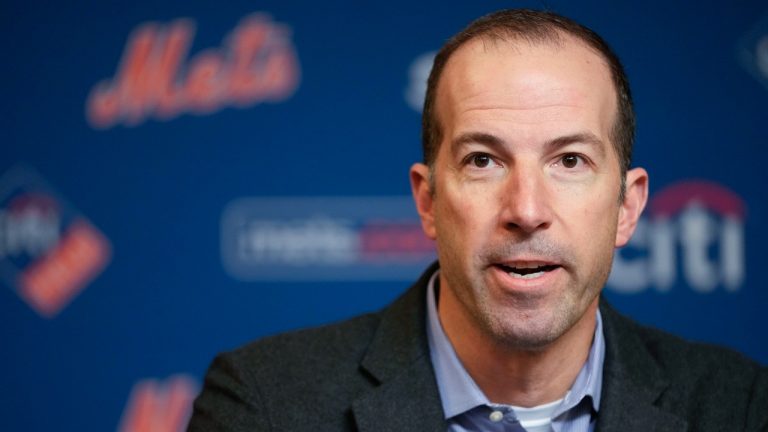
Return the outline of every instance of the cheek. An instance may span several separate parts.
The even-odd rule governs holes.
[[[590,196],[580,196],[574,199],[572,195],[567,201],[571,203],[566,208],[565,214],[561,216],[565,220],[565,224],[570,226],[572,234],[582,241],[601,245],[607,242],[613,245],[618,221],[619,208],[616,197],[605,195]]]
[[[491,204],[484,199],[484,195],[470,190],[457,190],[446,188],[441,190],[442,194],[436,201],[436,224],[438,232],[438,240],[449,241],[454,244],[460,243],[468,246],[474,242],[483,239],[481,233],[488,227],[491,211]]]
[[[435,217],[435,221],[438,233],[438,241],[442,237],[454,237],[464,230],[466,225],[465,216],[469,206],[459,200],[454,200],[448,199],[444,196],[437,200],[436,212]]]
[[[564,216],[567,235],[568,246],[576,259],[579,277],[583,280],[598,281],[603,284],[602,278],[607,276],[613,256],[618,212],[616,201],[599,201],[592,199],[584,202],[589,204],[571,207],[570,212]]]

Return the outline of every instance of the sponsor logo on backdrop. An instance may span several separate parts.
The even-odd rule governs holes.
[[[181,432],[185,430],[191,414],[193,401],[198,391],[198,385],[193,379],[185,375],[175,375],[162,382],[154,379],[145,379],[135,384],[132,390],[126,407],[123,413],[118,432]]]
[[[427,52],[417,57],[410,65],[408,73],[409,78],[408,82],[408,86],[404,94],[406,103],[414,110],[418,112],[422,111],[423,107],[429,74],[430,74],[436,52]]]
[[[756,26],[745,35],[740,42],[737,48],[739,60],[743,67],[749,72],[768,89],[768,13],[758,22]]]
[[[734,293],[741,288],[745,277],[745,245],[744,224],[746,209],[741,197],[719,184],[707,181],[685,181],[668,186],[651,197],[647,213],[639,222],[636,233],[625,248],[616,251],[608,287],[614,291],[625,293],[635,293],[653,289],[662,292],[668,291],[677,284],[683,285],[698,293],[708,293],[719,289]]]
[[[298,60],[288,27],[273,21],[267,14],[257,13],[245,17],[224,40],[221,47],[205,49],[188,59],[188,54],[195,32],[195,22],[191,19],[180,19],[166,24],[154,22],[143,23],[135,29],[127,41],[120,64],[114,77],[100,82],[93,87],[86,102],[86,118],[94,128],[105,129],[115,125],[136,126],[148,119],[167,120],[184,113],[209,114],[229,106],[245,108],[261,102],[280,102],[291,96],[297,90],[300,74]]]
[[[74,299],[106,267],[111,255],[111,248],[107,239],[78,211],[52,190],[41,177],[29,168],[14,167],[0,179],[0,278],[36,311],[42,316],[50,318],[56,315]]]
[[[422,232],[420,221],[410,197],[319,197],[297,198],[243,198],[231,202],[224,211],[221,222],[221,251],[224,268],[233,278],[251,281],[374,280],[411,280],[419,275],[435,258],[434,244]]]

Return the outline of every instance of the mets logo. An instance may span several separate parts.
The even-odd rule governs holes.
[[[106,238],[83,216],[54,193],[39,176],[28,169],[17,167],[8,172],[0,181],[0,278],[36,311],[42,316],[50,318],[56,315],[80,293],[106,266],[111,256],[111,247]]]
[[[744,224],[746,209],[743,200],[733,192],[716,183],[702,180],[693,180],[674,184],[655,194],[649,202],[648,216],[641,218],[635,234],[625,248],[616,251],[611,275],[607,285],[615,291],[626,293],[640,292],[652,287],[659,291],[668,291],[676,283],[681,281],[698,293],[709,293],[720,287],[730,292],[739,290],[745,278],[745,261]]]
[[[190,19],[180,19],[165,25],[151,22],[140,25],[128,39],[120,65],[114,77],[96,84],[91,91],[86,104],[86,118],[93,127],[103,129],[120,123],[134,127],[150,117],[160,120],[170,119],[183,113],[210,114],[226,106],[247,107],[260,102],[279,102],[291,96],[299,85],[299,66],[289,31],[284,25],[272,22],[268,15],[256,13],[245,17],[224,41],[224,47],[206,50],[187,60],[187,56],[195,31],[195,23]]]
[[[193,401],[198,390],[196,382],[191,378],[185,375],[175,375],[162,382],[152,379],[142,380],[135,384],[133,388],[119,426],[118,432],[182,432],[186,427],[191,413]]]

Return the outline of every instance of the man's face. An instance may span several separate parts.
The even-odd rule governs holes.
[[[441,303],[452,300],[457,307],[445,313],[462,316],[504,345],[527,349],[541,348],[556,340],[596,307],[598,295],[609,274],[614,247],[623,245],[630,237],[645,201],[647,178],[644,171],[635,169],[628,173],[628,198],[619,204],[621,179],[618,159],[610,137],[617,109],[616,94],[605,60],[578,41],[567,36],[562,46],[509,42],[470,41],[453,53],[440,79],[436,107],[443,134],[434,166],[433,191],[428,180],[427,166],[415,164],[411,173],[414,194],[426,234],[436,240],[441,269]]]

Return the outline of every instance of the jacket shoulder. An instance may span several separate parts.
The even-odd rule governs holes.
[[[639,324],[604,306],[601,310],[610,323],[608,333],[613,340],[613,357],[621,359],[624,371],[632,376],[635,383],[655,380],[660,376],[666,383],[657,403],[662,407],[685,418],[695,430],[715,430],[728,424],[730,430],[763,430],[768,427],[768,368],[733,350],[711,344],[688,341],[664,331]],[[653,374],[640,368],[647,369],[649,364],[653,364]],[[647,357],[652,361],[639,360]]]
[[[736,351],[717,345],[686,340],[670,333],[650,327],[634,324],[637,333],[648,351],[660,366],[674,381],[693,384],[698,382],[710,385],[722,382],[727,386],[749,387],[758,375],[765,372],[766,368],[753,360]]]
[[[640,336],[645,342],[651,354],[665,371],[671,385],[665,395],[668,406],[683,407],[696,419],[694,423],[702,430],[710,430],[709,425],[730,424],[730,430],[768,430],[768,369],[738,352],[711,344],[687,341],[667,333],[642,326]]]
[[[276,335],[257,340],[232,351],[220,354],[215,358],[207,372],[203,390],[196,400],[188,431],[291,430],[346,430],[351,428],[352,420],[349,410],[349,403],[372,386],[372,380],[360,371],[359,363],[366,351],[380,320],[378,314],[367,314],[334,324]]]
[[[379,314],[365,314],[341,322],[269,336],[252,342],[223,355],[249,372],[258,375],[286,375],[294,379],[303,374],[326,373],[353,365],[358,365],[366,350],[380,321]]]

